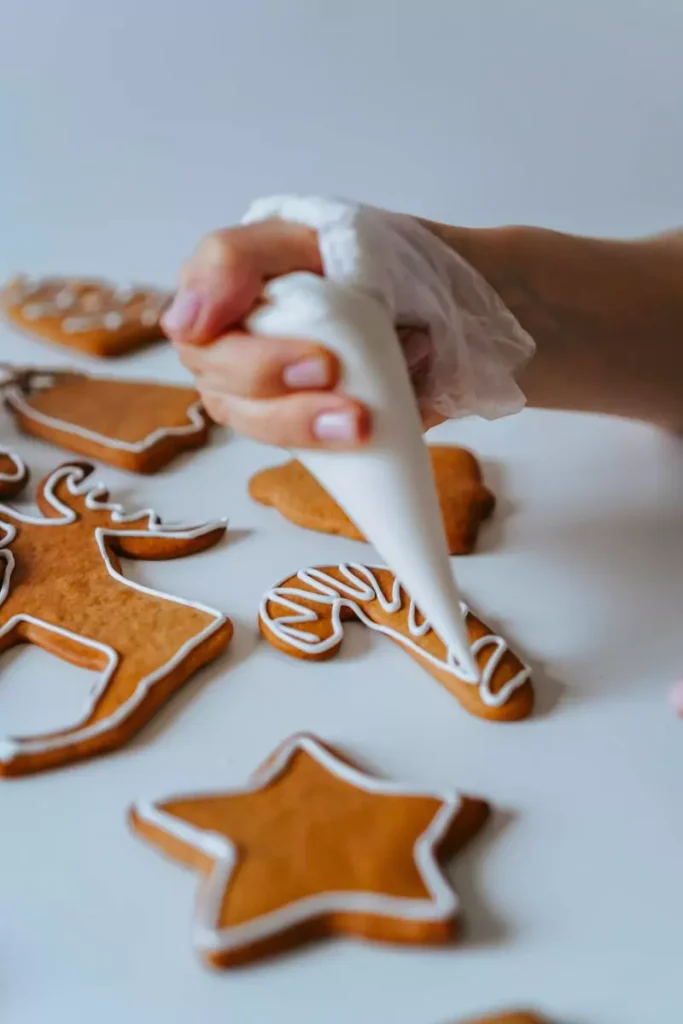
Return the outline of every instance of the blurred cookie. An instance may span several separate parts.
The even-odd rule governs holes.
[[[205,445],[211,423],[201,404],[198,393],[190,387],[127,379],[107,378],[67,372],[29,369],[17,371],[15,383],[5,385],[5,403],[21,430],[28,434],[86,456],[132,472],[151,473],[163,467],[179,453]]]
[[[167,292],[143,285],[116,286],[103,280],[69,277],[32,278],[20,275],[8,283],[0,294],[0,304],[9,323],[36,338],[93,356],[110,357],[129,352],[163,336],[159,321],[171,295]]]
[[[429,446],[429,451],[442,512],[450,554],[458,555],[471,553],[475,546],[481,523],[492,514],[495,503],[494,495],[483,483],[479,462],[470,452],[457,446]],[[294,460],[262,471],[251,478],[248,491],[255,501],[275,508],[286,518],[297,525],[310,529],[364,541],[364,536],[329,494],[299,461]]]

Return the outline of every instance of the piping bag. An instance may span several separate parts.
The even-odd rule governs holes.
[[[248,329],[263,336],[310,337],[339,355],[345,392],[369,407],[374,430],[370,442],[355,451],[296,450],[295,455],[335,499],[381,555],[449,651],[462,680],[478,682],[480,673],[471,649],[461,607],[461,599],[452,571],[440,508],[418,408],[406,364],[389,310],[376,298],[356,288],[305,272],[277,278],[265,285],[262,302],[248,318]]]

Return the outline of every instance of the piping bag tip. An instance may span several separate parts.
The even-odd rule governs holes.
[[[432,627],[444,644],[448,653],[448,660],[461,678],[466,682],[477,684],[481,681],[481,673],[479,665],[472,649],[466,624],[467,610],[458,600],[454,614],[448,624],[449,629]]]

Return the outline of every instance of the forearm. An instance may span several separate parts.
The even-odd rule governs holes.
[[[647,419],[678,430],[683,429],[683,231],[640,241],[606,241],[575,237],[533,228],[470,229],[423,223],[478,269],[537,342],[538,352],[520,380],[530,404],[544,407],[595,411]]]

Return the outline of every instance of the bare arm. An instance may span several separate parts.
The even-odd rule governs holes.
[[[576,237],[534,228],[467,229],[424,222],[427,227],[474,265],[491,284],[537,342],[538,353],[519,381],[531,404],[548,408],[584,410],[640,418],[677,430],[683,430],[683,230],[639,241],[607,241]]]
[[[537,353],[519,381],[532,406],[599,412],[644,419],[683,433],[683,231],[639,241],[608,241],[575,237],[535,228],[468,229],[422,222],[478,269],[537,342]],[[298,270],[323,273],[316,231],[302,225],[273,220],[214,232],[205,238],[181,270],[181,286],[163,322],[184,364],[193,374],[207,409],[213,418],[257,440],[285,447],[353,448],[371,436],[369,411],[339,386],[340,369],[334,356],[310,339],[254,337],[242,325],[269,278]],[[438,422],[438,417],[425,411],[425,423]]]

